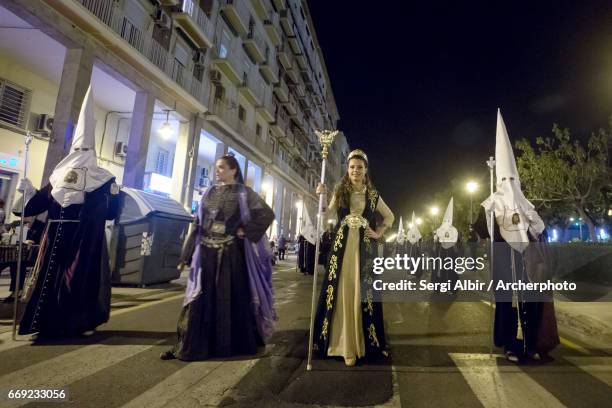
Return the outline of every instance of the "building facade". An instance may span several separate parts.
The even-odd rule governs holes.
[[[273,237],[281,233],[292,239],[298,233],[305,208],[315,206],[315,187],[320,177],[321,155],[314,129],[335,129],[339,116],[306,0],[0,0],[0,197],[12,204],[17,180],[23,175],[25,158],[23,136],[29,129],[35,138],[29,149],[28,176],[37,188],[47,182],[50,172],[68,151],[83,96],[91,83],[96,107],[96,148],[100,165],[110,170],[122,185],[170,196],[193,211],[214,178],[214,160],[230,151],[238,158],[247,184],[263,195],[277,216],[270,233]],[[348,144],[342,133],[333,146],[326,179],[331,186],[343,173]]]

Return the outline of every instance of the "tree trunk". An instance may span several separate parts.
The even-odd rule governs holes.
[[[582,218],[582,222],[586,224],[588,226],[589,234],[589,240],[593,242],[597,241],[596,231],[594,223],[584,210],[584,209],[579,203],[576,207],[581,218]]]

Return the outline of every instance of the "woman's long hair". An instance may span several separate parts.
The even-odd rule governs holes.
[[[244,184],[244,180],[243,177],[239,163],[233,154],[227,154],[219,158],[222,160],[227,164],[230,169],[236,169],[236,172],[234,178],[236,183],[240,184]]]
[[[353,191],[352,185],[349,178],[347,169],[344,175],[336,186],[334,192],[335,199],[338,207],[346,208],[350,208],[350,196]],[[350,159],[357,159],[362,161],[367,171],[364,182],[367,190],[371,191],[375,190],[369,170],[368,166],[368,162],[363,157],[359,156],[355,156]],[[348,162],[347,165],[348,168]]]

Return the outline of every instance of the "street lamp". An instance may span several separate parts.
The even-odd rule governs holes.
[[[469,181],[466,185],[466,189],[470,197],[470,224],[473,224],[473,193],[478,189],[478,185],[477,183],[473,181]]]
[[[170,110],[165,110],[166,114],[166,121],[162,124],[158,130],[159,134],[161,135],[164,140],[166,140],[170,139],[173,133],[173,130],[171,125],[169,122],[169,116]]]
[[[417,225],[421,225],[422,223],[422,219],[420,218],[416,218],[415,222],[416,222]]]

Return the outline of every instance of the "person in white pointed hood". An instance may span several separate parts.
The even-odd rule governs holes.
[[[453,225],[454,200],[451,196],[441,224],[435,231],[435,235],[437,239],[437,243],[434,247],[435,256],[442,259],[442,264],[432,270],[431,277],[431,282],[445,282],[450,281],[453,288],[458,278],[457,273],[453,270],[442,267],[448,262],[448,259],[455,259],[460,255],[461,249],[459,245],[459,234],[457,229]],[[454,294],[453,289],[442,293],[450,295]]]
[[[453,197],[451,197],[443,218],[441,226],[436,230],[436,234],[438,238],[438,241],[443,249],[448,249],[456,245],[458,238],[458,233],[457,229],[453,225],[453,203],[454,205]]]
[[[97,165],[95,150],[93,99],[90,87],[85,95],[69,153],[54,169],[46,186],[36,192],[29,180],[22,180],[19,189],[26,192],[26,202],[24,216],[35,216],[48,210],[48,221],[41,239],[39,255],[34,269],[27,279],[23,297],[28,302],[19,326],[19,334],[39,333],[37,339],[71,337],[90,331],[108,320],[110,309],[110,275],[107,248],[105,241],[105,221],[115,219],[119,212],[119,189],[112,174]]]
[[[85,193],[92,192],[115,177],[109,171],[98,166],[95,149],[95,127],[93,98],[90,85],[86,93],[73,138],[70,153],[56,166],[49,179],[52,188],[51,195],[64,208],[73,204],[80,204],[84,202]]]
[[[413,246],[417,245],[420,241],[422,237],[421,233],[419,229],[416,221],[416,217],[414,211],[413,211],[412,215],[412,219],[408,229],[407,235],[407,239],[409,243]]]
[[[495,241],[493,256],[492,275],[495,285],[498,281],[511,282],[521,281],[531,282],[531,272],[527,266],[525,254],[529,245],[544,239],[542,235],[545,225],[532,204],[523,194],[511,143],[501,114],[498,109],[497,120],[495,157],[496,191],[481,204],[482,208],[474,228],[480,237],[489,239],[491,227],[491,210],[495,220],[492,227]],[[496,300],[494,330],[494,342],[496,346],[503,347],[507,360],[517,363],[531,359],[541,361],[547,358],[547,353],[559,343],[553,304],[549,302],[528,301],[525,292],[497,291],[495,295]],[[518,338],[519,315],[523,336],[522,340]]]

